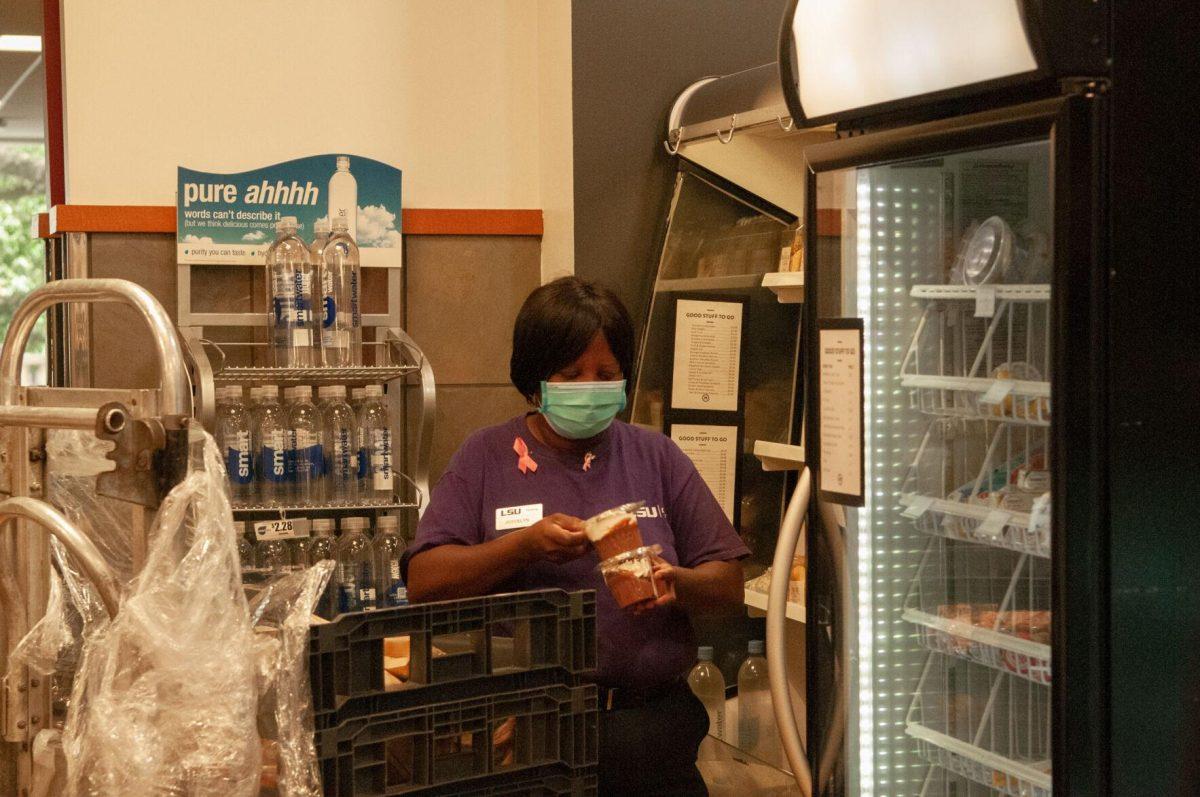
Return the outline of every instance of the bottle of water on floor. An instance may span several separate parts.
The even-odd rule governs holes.
[[[250,414],[243,400],[243,391],[241,387],[229,386],[216,389],[216,408],[215,437],[223,451],[231,489],[231,497],[235,504],[248,502],[254,487],[254,477]]]
[[[358,417],[358,494],[360,499],[382,503],[391,502],[394,488],[392,435],[388,410],[383,398],[383,388],[379,385],[370,385],[363,389],[365,393]]]
[[[780,762],[780,746],[773,713],[768,676],[767,663],[764,657],[764,643],[760,640],[751,640],[748,646],[748,655],[739,669],[738,678],[738,747],[763,761],[777,766]]]
[[[373,544],[376,556],[376,598],[380,608],[408,604],[407,591],[401,575],[400,562],[406,547],[398,532],[398,518],[394,516],[383,516],[377,519]]]
[[[335,547],[337,591],[337,611],[341,613],[376,609],[377,604],[375,588],[376,579],[373,547],[366,533],[369,523],[367,517],[346,517],[341,522],[342,534]]]
[[[356,500],[357,488],[357,431],[354,416],[345,400],[346,390],[345,385],[326,385],[319,388],[318,393],[322,401],[322,430],[323,460],[325,464],[325,499],[336,504],[352,503]]]
[[[335,521],[330,518],[317,518],[312,520],[310,536],[306,542],[305,553],[309,567],[323,560],[335,559]],[[314,612],[323,617],[331,617],[336,613],[338,572],[335,567]]]
[[[316,337],[316,316],[313,310],[314,268],[309,255],[309,246],[298,236],[298,226],[295,217],[288,216],[279,220],[276,225],[277,238],[267,251],[266,256],[270,337],[276,367],[307,367],[319,362],[313,354],[318,341]]]
[[[272,384],[259,388],[259,400],[254,419],[254,443],[256,452],[259,495],[260,503],[267,505],[284,505],[289,498],[287,459],[288,443],[288,427],[285,414],[278,401],[278,388]]]
[[[709,715],[709,735],[722,739],[726,739],[725,704],[725,682],[719,669],[713,662],[713,648],[709,646],[700,646],[697,653],[698,663],[693,667],[688,676],[688,684],[694,694],[700,699]]]
[[[360,309],[361,283],[359,249],[348,229],[348,220],[344,217],[334,217],[331,222],[333,233],[324,247],[321,274],[322,315],[321,324],[321,346],[325,365],[343,367],[362,364],[362,322]]]
[[[321,501],[322,457],[321,415],[312,401],[312,386],[294,386],[286,389],[289,435],[289,463],[292,497],[296,504],[303,505]]]

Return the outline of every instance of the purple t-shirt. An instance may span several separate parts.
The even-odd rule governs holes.
[[[616,420],[595,446],[585,471],[584,456],[559,452],[539,444],[522,416],[472,434],[455,454],[433,492],[406,558],[442,544],[472,545],[490,540],[512,529],[497,530],[498,510],[539,505],[543,516],[559,512],[585,519],[604,510],[632,501],[646,501],[637,519],[645,544],[661,544],[663,559],[688,568],[705,562],[733,560],[749,553],[689,458],[667,437]],[[594,552],[567,563],[538,562],[491,590],[495,593],[542,588],[593,589],[597,592],[598,681],[605,685],[643,688],[658,685],[684,673],[695,660],[696,640],[687,614],[677,606],[662,607],[637,615],[619,608],[596,569],[599,560]],[[513,443],[518,436],[525,442],[538,470],[520,471]]]

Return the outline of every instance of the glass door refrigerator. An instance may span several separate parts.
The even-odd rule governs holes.
[[[1048,82],[1035,25],[1015,2],[975,30],[935,31],[936,25],[980,21],[979,6],[900,16],[888,9],[873,19],[800,1],[784,20],[782,73],[791,111],[805,124],[835,123],[841,140],[807,147],[806,382],[806,463],[812,476],[808,521],[807,750],[800,751],[785,711],[776,711],[793,768],[813,794],[1046,797],[1054,792],[1064,744],[1091,745],[1084,712],[1068,738],[1062,716],[1088,701],[1087,655],[1074,658],[1070,693],[1063,682],[1062,654],[1085,644],[1094,573],[1086,570],[1091,487],[1080,480],[1094,407],[1088,325],[1097,269],[1095,208],[1104,86],[1097,81]],[[904,82],[884,68],[898,47],[916,60]],[[925,60],[916,58],[914,33],[919,33]],[[943,67],[922,74],[926,60]]]

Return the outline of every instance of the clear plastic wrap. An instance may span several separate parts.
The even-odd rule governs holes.
[[[325,560],[304,571],[286,575],[264,586],[251,603],[250,612],[255,625],[260,682],[259,729],[264,742],[263,795],[277,794],[281,797],[319,797],[322,791],[314,741],[311,696],[307,663],[310,619],[334,566],[333,560]]]
[[[134,581],[116,618],[86,637],[64,733],[64,749],[68,762],[68,791],[74,795],[187,795],[191,797],[228,797],[258,793],[261,751],[255,722],[258,702],[254,633],[241,583],[235,533],[221,457],[212,438],[194,425],[188,475],[165,499],[154,522],[146,563]]]
[[[114,447],[111,442],[102,440],[88,430],[49,430],[46,441],[46,500],[61,510],[65,516],[91,539],[123,585],[132,578],[133,565],[130,529],[133,512],[141,510],[130,504],[98,495],[96,491],[96,475],[115,469],[115,463],[104,456]],[[72,580],[67,575],[68,589]]]
[[[49,592],[45,614],[16,645],[9,657],[8,670],[10,677],[19,672],[23,666],[42,676],[51,675],[57,670],[60,659],[75,643],[76,637],[72,630],[60,577],[52,571]]]

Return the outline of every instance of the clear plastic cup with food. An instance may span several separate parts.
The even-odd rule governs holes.
[[[602,561],[597,568],[601,573],[618,606],[624,608],[655,601],[666,592],[654,574],[655,557],[663,550],[660,545],[655,544],[624,551]]]
[[[602,562],[623,553],[643,547],[643,541],[637,521],[636,511],[644,505],[644,501],[637,501],[604,511],[584,521],[584,530]]]

